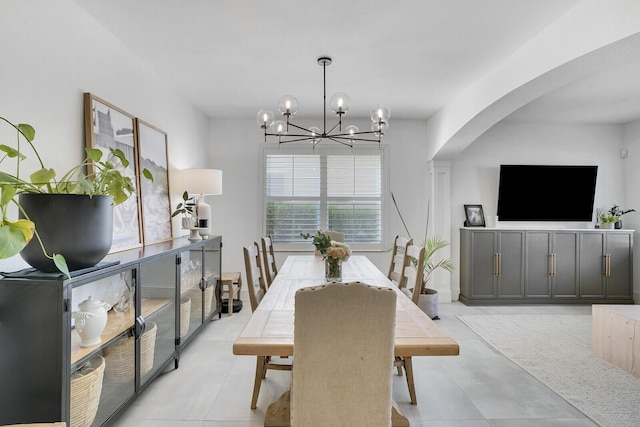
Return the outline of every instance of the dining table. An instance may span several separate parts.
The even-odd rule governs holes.
[[[233,353],[237,355],[290,357],[294,355],[294,312],[296,291],[302,288],[325,284],[325,263],[322,257],[317,255],[292,255],[287,257],[261,301],[233,345]],[[353,255],[342,263],[342,283],[359,282],[374,286],[393,288],[397,294],[396,305],[396,317],[394,353],[396,357],[437,356],[455,356],[459,354],[459,344],[449,336],[430,318],[400,289],[364,255]]]

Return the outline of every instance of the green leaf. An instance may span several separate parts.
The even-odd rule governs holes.
[[[151,172],[146,168],[144,168],[142,172],[144,177],[153,182],[153,176]]]
[[[53,254],[53,259],[54,263],[59,270],[63,273],[71,280],[70,272],[69,271],[68,266],[64,257],[60,254]]]
[[[16,188],[12,185],[8,184],[4,184],[0,186],[0,206],[4,206],[8,205],[11,200],[12,200],[16,193]]]
[[[31,142],[34,140],[35,136],[35,130],[31,125],[27,124],[18,124],[17,127],[28,141]]]
[[[48,169],[44,168],[35,172],[30,175],[31,182],[39,186],[45,185],[55,178],[56,174],[55,169]]]
[[[18,254],[29,242],[33,236],[35,228],[35,224],[31,221],[25,219],[21,219],[15,222],[7,221],[0,225],[0,259],[8,258]]]
[[[129,161],[126,157],[123,151],[119,149],[111,149],[111,153],[120,160],[121,163],[125,168],[129,166]]]
[[[100,149],[92,148],[85,148],[86,153],[90,160],[96,163],[99,162],[102,157],[103,153]]]
[[[0,151],[5,152],[9,158],[14,158],[19,157],[20,160],[25,160],[26,156],[22,154],[17,150],[13,148],[3,144],[0,144]]]

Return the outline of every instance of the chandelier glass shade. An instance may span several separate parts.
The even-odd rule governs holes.
[[[380,104],[372,110],[370,117],[372,122],[370,131],[361,131],[354,125],[349,125],[342,129],[342,116],[346,114],[350,107],[350,98],[345,92],[337,92],[330,98],[329,109],[337,116],[338,120],[331,128],[327,129],[326,76],[326,68],[333,61],[328,57],[320,57],[317,61],[323,68],[323,77],[324,89],[323,93],[324,105],[324,116],[323,129],[313,126],[308,128],[296,125],[292,122],[292,118],[297,113],[299,105],[297,100],[294,96],[286,95],[281,98],[278,103],[278,110],[282,116],[282,120],[275,120],[274,112],[264,109],[259,111],[257,115],[258,125],[264,130],[265,142],[268,142],[268,137],[275,137],[279,144],[295,142],[308,142],[316,145],[324,140],[328,140],[352,147],[356,141],[380,143],[384,132],[389,128],[390,109]]]

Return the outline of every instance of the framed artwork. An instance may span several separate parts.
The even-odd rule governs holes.
[[[464,205],[466,220],[464,225],[468,227],[486,227],[485,220],[482,205],[468,205]]]
[[[123,203],[114,207],[113,240],[110,253],[142,246],[143,242],[138,195],[138,179],[135,118],[131,115],[117,107],[89,93],[84,93],[86,147],[97,148],[103,150],[103,160],[108,154],[110,148],[117,148],[123,151],[130,164],[126,167],[120,164],[118,168],[122,174],[130,177],[136,190],[136,194]],[[88,164],[90,174],[92,171],[92,165]]]
[[[138,168],[141,172],[145,169],[150,171],[153,177],[152,181],[141,176],[139,181],[140,185],[140,194],[142,213],[143,240],[145,244],[155,243],[172,239],[171,208],[169,194],[169,185],[167,139],[167,133],[140,119],[136,119],[138,142]]]

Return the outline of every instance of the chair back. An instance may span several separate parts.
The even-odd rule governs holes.
[[[406,247],[406,257],[408,261],[405,266],[403,274],[405,286],[400,289],[416,304],[418,304],[424,273],[424,254],[425,250],[424,246],[419,247],[415,245],[410,245]]]
[[[345,236],[343,232],[336,231],[330,230],[326,230],[328,231],[322,231],[322,233],[329,237],[331,240],[339,242],[345,242]]]
[[[252,311],[255,311],[267,290],[262,273],[262,269],[258,245],[255,241],[250,247],[243,247],[248,292]]]
[[[294,354],[290,414],[291,426],[300,427],[353,426],[390,426],[392,410],[392,383],[396,306],[396,295],[393,289],[370,286],[359,282],[349,283],[333,283],[298,290],[295,295]]]
[[[406,246],[413,244],[413,239],[395,235],[389,271],[387,277],[395,284],[400,287],[404,287],[403,278],[405,265],[407,261],[405,258]]]
[[[261,239],[264,273],[265,271],[265,278],[267,287],[271,286],[271,284],[275,278],[278,272],[277,265],[275,259],[273,245],[273,240],[271,236],[267,236],[262,238]]]

